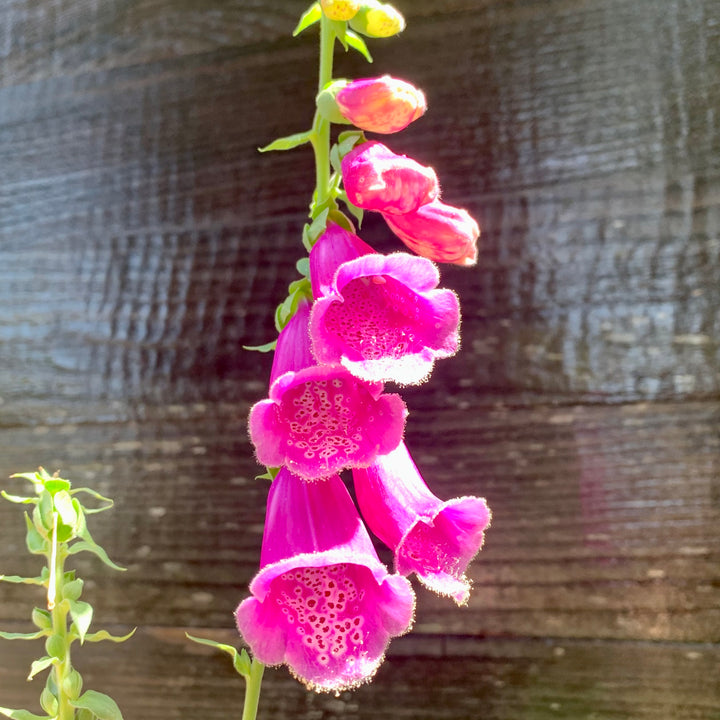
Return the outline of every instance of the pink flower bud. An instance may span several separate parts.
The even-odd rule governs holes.
[[[426,110],[426,101],[423,92],[407,82],[386,75],[378,78],[359,79],[345,84],[336,94],[335,98],[340,111],[345,118],[362,130],[385,134],[400,131],[423,114]]]
[[[385,219],[392,231],[414,252],[433,261],[465,265],[475,264],[477,260],[477,241],[480,235],[480,230],[477,223],[466,210],[444,204],[437,199],[407,214],[383,213]]]
[[[431,167],[426,167],[406,156],[396,154],[379,142],[372,141],[360,144],[343,158],[342,165],[343,186],[350,202],[362,209],[378,211],[389,214],[408,213],[435,199],[439,193],[439,186],[436,174]]]

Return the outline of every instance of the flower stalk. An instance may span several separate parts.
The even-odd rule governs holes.
[[[26,544],[30,553],[45,557],[46,565],[39,576],[31,578],[0,575],[0,581],[44,586],[46,590],[46,608],[34,608],[31,619],[39,631],[30,633],[16,633],[0,632],[0,638],[12,640],[32,640],[45,638],[46,655],[33,661],[28,680],[44,670],[50,669],[45,687],[41,692],[40,703],[47,715],[39,716],[26,711],[0,707],[0,714],[15,720],[91,720],[96,717],[105,720],[122,720],[122,715],[115,701],[105,694],[92,690],[82,691],[82,677],[72,665],[71,648],[74,642],[125,641],[135,632],[117,638],[104,631],[88,632],[93,616],[93,606],[80,599],[84,582],[71,571],[64,569],[68,556],[84,551],[94,554],[113,569],[124,570],[109,559],[105,550],[95,543],[87,528],[86,515],[108,510],[114,505],[111,500],[87,488],[72,489],[71,483],[40,468],[38,472],[13,475],[28,480],[33,484],[35,496],[10,495],[4,491],[0,494],[9,502],[35,506],[31,516],[26,514]],[[93,508],[84,507],[77,496],[81,494],[88,494],[103,504]]]

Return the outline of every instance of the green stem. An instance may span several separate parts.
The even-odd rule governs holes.
[[[262,680],[265,665],[254,658],[251,663],[251,670],[250,675],[246,680],[246,688],[242,720],[254,720],[256,719]]]
[[[63,687],[65,679],[69,677],[72,671],[70,644],[68,638],[67,617],[68,613],[67,604],[62,602],[62,591],[64,584],[64,564],[66,556],[65,547],[58,547],[57,534],[58,513],[54,512],[54,519],[51,549],[48,559],[50,567],[50,574],[48,592],[48,608],[51,612],[53,636],[58,638],[64,646],[62,660],[51,667],[57,691],[58,708],[57,715],[57,720],[74,720],[75,711]]]
[[[311,142],[314,150],[316,171],[316,186],[315,199],[311,211],[311,218],[315,218],[320,210],[330,199],[330,132],[331,124],[316,110],[313,123],[313,136]],[[335,38],[335,32],[332,22],[323,14],[320,24],[320,51],[318,85],[318,93],[332,80],[333,66],[333,53]]]

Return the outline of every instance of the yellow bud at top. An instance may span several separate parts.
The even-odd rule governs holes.
[[[353,30],[370,37],[381,38],[390,37],[399,33],[405,28],[405,20],[401,13],[391,5],[377,0],[365,0],[357,13],[350,21],[350,25]]]
[[[360,8],[361,4],[361,0],[320,0],[321,7],[325,15],[332,20],[346,21],[354,17]]]

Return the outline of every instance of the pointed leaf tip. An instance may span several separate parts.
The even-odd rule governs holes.
[[[88,690],[75,700],[70,700],[70,704],[76,708],[89,710],[100,720],[123,720],[122,713],[114,700],[107,695],[93,690]]]

